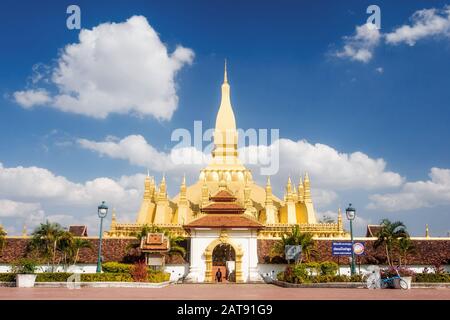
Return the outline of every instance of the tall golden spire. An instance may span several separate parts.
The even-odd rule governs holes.
[[[227,61],[225,58],[224,69],[224,83],[228,83],[227,74]]]
[[[230,98],[230,86],[228,82],[227,71],[227,65],[225,60],[224,73],[224,80],[221,89],[221,101],[216,120],[214,135],[214,143],[215,147],[212,153],[216,163],[221,164],[236,164],[240,163],[238,159],[237,144],[238,140],[237,135],[236,122]]]

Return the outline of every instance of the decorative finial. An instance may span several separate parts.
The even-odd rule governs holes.
[[[185,185],[186,183],[186,179],[185,172],[183,175],[182,184]]]
[[[27,236],[27,228],[25,223],[23,226],[22,232],[22,236]]]
[[[427,223],[426,226],[426,233],[425,235],[428,239],[429,235],[429,228]]]
[[[271,186],[270,176],[267,176],[267,186]]]
[[[149,173],[149,169],[147,167],[147,177],[150,177]]]
[[[224,83],[228,83],[227,76],[227,61],[225,58],[224,67]]]

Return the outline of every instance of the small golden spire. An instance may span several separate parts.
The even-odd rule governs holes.
[[[342,214],[340,206],[338,209],[338,220],[337,222],[338,226],[338,230],[341,231],[343,226],[342,223]]]
[[[267,176],[267,181],[266,185],[269,186],[271,186],[270,176]]]
[[[116,224],[116,210],[117,209],[113,208],[112,213],[112,218],[111,225],[113,228]]]
[[[304,178],[303,187],[304,191],[303,189],[304,194],[303,198],[305,202],[311,202],[311,196],[310,185],[310,181],[308,173],[306,171]]]
[[[180,188],[180,204],[186,204],[187,202],[187,195],[185,175],[184,173],[182,181]]]
[[[298,196],[298,200],[299,202],[303,202],[304,200],[304,190],[302,177],[300,174],[300,179],[298,185],[297,192]]]
[[[429,227],[427,223],[426,225],[426,230],[425,237],[427,237],[428,239],[429,235]]]
[[[22,236],[25,236],[23,237],[27,236],[27,228],[25,223],[24,223],[22,231]]]

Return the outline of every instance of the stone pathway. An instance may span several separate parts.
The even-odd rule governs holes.
[[[291,300],[339,300],[343,299],[350,300],[404,300],[417,299],[426,300],[431,299],[450,300],[450,289],[446,288],[399,290],[338,289],[322,288],[283,288],[268,284],[182,284],[178,285],[172,285],[162,288],[86,288],[78,289],[56,288],[34,288],[28,289],[0,287],[0,300],[15,300],[28,299],[51,300],[70,300],[85,299],[89,300],[106,299],[135,300],[133,299],[187,300],[191,299],[206,300],[263,300],[267,299],[274,300],[284,299]]]

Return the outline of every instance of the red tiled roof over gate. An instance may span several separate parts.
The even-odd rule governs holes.
[[[236,198],[232,193],[227,190],[219,190],[216,194],[210,197],[210,200],[217,202],[232,202],[236,200]]]
[[[202,227],[211,228],[262,228],[263,226],[262,224],[255,220],[242,214],[224,214],[220,215],[206,215],[195,220],[184,226],[187,228],[198,228]]]
[[[202,212],[209,213],[241,213],[245,211],[245,209],[240,205],[234,202],[215,202],[210,204],[203,208],[202,207]]]

